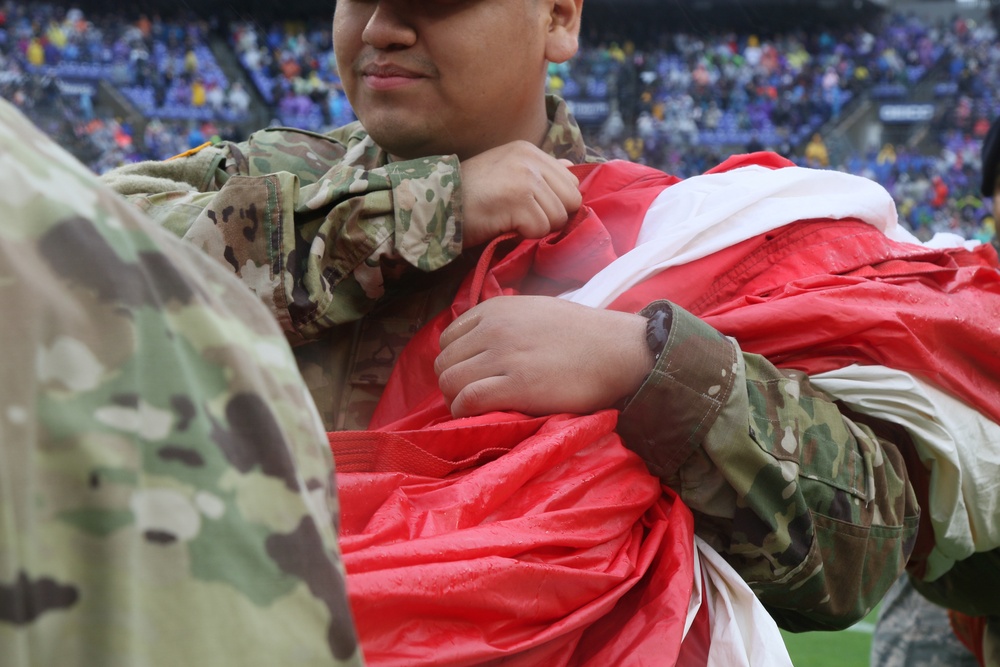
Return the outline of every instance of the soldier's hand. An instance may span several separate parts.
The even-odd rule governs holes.
[[[639,315],[591,308],[552,297],[526,296],[503,296],[488,300],[471,309],[446,328],[440,339],[442,351],[434,363],[441,389],[455,417],[469,416],[497,410],[511,410],[533,415],[543,415],[563,412],[584,413],[611,407],[619,400],[634,393],[653,366],[653,355],[645,341],[645,318]]]
[[[582,202],[578,180],[567,167],[572,164],[566,160],[558,160],[526,141],[516,141],[489,150],[461,163],[463,222],[463,246],[470,247],[486,242],[503,233],[514,231],[527,238],[539,238],[562,228],[573,213],[578,210]]]

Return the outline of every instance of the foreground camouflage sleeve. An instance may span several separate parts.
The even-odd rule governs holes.
[[[841,629],[867,614],[886,592],[906,564],[916,536],[919,509],[897,445],[875,434],[877,429],[846,416],[829,396],[812,387],[803,373],[779,370],[760,356],[741,352],[737,344],[676,305],[660,301],[646,309],[670,308],[673,322],[665,349],[652,373],[622,414],[620,430],[628,445],[642,456],[655,474],[677,491],[696,516],[696,532],[713,545],[744,578],[783,628],[794,630]]]
[[[208,258],[147,221],[0,100],[0,203],[0,296],[3,381],[0,385],[0,666],[49,665],[99,667],[362,665],[347,598],[334,521],[337,511],[331,454],[287,343],[269,315],[245,288]]]
[[[256,132],[247,143],[213,146],[177,160],[126,165],[103,177],[114,190],[129,197],[158,223],[201,248],[242,279],[272,311],[293,344],[317,338],[338,325],[361,318],[387,292],[405,288],[414,271],[429,272],[449,264],[462,250],[458,158],[447,156],[392,162],[356,124],[353,129],[329,137],[286,129]]]

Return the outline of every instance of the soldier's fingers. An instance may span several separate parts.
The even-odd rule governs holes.
[[[473,308],[460,316],[446,327],[439,337],[439,343],[442,353],[456,341],[470,332],[478,325],[481,320],[481,315],[477,309]]]
[[[457,418],[473,416],[496,410],[514,409],[514,405],[505,394],[506,377],[501,376],[490,376],[467,384],[456,394],[450,405],[453,417]]]
[[[582,196],[579,190],[579,179],[570,171],[561,164],[554,164],[551,168],[545,170],[544,177],[549,187],[560,200],[562,208],[570,215],[576,212],[582,204]]]
[[[534,194],[533,200],[524,213],[524,219],[517,222],[523,236],[530,238],[537,238],[545,235],[551,231],[561,229],[565,224],[569,216],[565,206],[557,194],[550,187],[539,187]]]

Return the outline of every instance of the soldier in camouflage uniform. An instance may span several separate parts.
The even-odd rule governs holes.
[[[155,226],[36,129],[5,101],[0,100],[0,202],[0,299],[3,370],[0,403],[0,666],[44,665],[114,667],[201,665],[363,665],[347,600],[335,526],[337,511],[332,462],[322,427],[283,335],[265,309],[233,276],[208,257]]]
[[[399,352],[416,330],[450,301],[484,241],[510,230],[535,239],[560,228],[581,203],[567,164],[594,161],[563,101],[543,96],[546,62],[564,62],[576,52],[582,0],[496,0],[484,1],[340,0],[334,14],[335,49],[346,92],[360,121],[323,135],[287,128],[262,130],[241,143],[222,143],[164,162],[129,165],[107,175],[107,181],[171,231],[201,248],[241,279],[270,309],[294,347],[296,358],[329,430],[365,428]],[[696,514],[696,530],[734,565],[783,627],[799,630],[844,628],[870,611],[900,573],[912,549],[919,511],[893,431],[859,415],[847,415],[801,373],[783,372],[672,303],[657,302],[639,314],[617,313],[527,296],[490,299],[453,323],[437,366],[455,416],[505,409],[533,413],[592,410],[627,403],[619,421],[622,437]],[[860,465],[839,465],[847,457]]]

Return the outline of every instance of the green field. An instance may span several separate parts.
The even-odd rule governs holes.
[[[834,632],[782,633],[794,666],[799,667],[868,667],[872,633],[877,615],[877,607],[864,619],[849,630]]]

